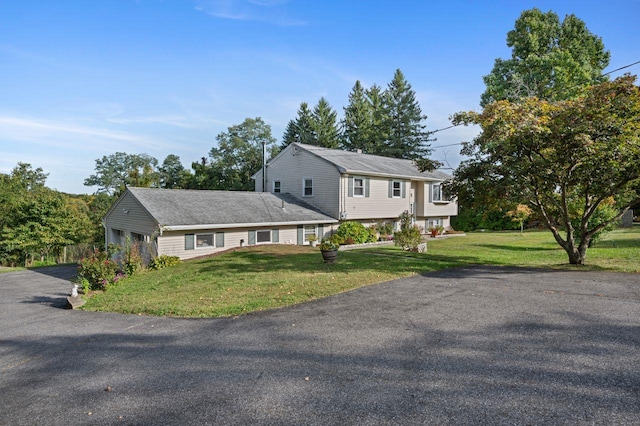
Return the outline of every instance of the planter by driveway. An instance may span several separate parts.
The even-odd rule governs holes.
[[[192,320],[62,310],[73,270],[60,268],[0,274],[0,425],[151,424],[201,425],[253,424],[640,424],[640,279],[639,275],[474,267],[452,270],[383,283],[297,306],[235,318]]]

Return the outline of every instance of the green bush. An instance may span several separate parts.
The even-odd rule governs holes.
[[[416,225],[412,225],[413,215],[412,215],[406,211],[399,216],[401,227],[400,231],[394,233],[394,244],[403,248],[404,250],[417,251],[418,247],[423,241],[420,229]]]
[[[423,241],[423,239],[420,230],[417,226],[413,226],[401,230],[394,234],[394,244],[401,247],[405,250],[413,251],[417,251],[418,247]]]
[[[108,253],[95,249],[87,257],[80,260],[78,264],[77,282],[85,289],[98,290],[105,290],[108,285],[113,284],[123,278],[124,274],[120,271],[117,263],[110,259]]]
[[[386,240],[391,239],[389,238],[393,236],[393,224],[388,222],[378,222],[375,226],[375,230],[377,231],[379,235],[382,240]]]
[[[455,229],[463,231],[472,231],[477,229],[496,230],[511,230],[519,228],[519,224],[512,221],[510,217],[506,216],[506,210],[492,210],[460,208],[458,215],[451,218],[451,226]]]
[[[348,221],[340,224],[335,233],[339,237],[346,243],[351,244],[359,244],[376,241],[375,231],[371,231],[359,222],[353,221]]]
[[[377,229],[376,231],[375,224],[374,226],[367,228],[366,228],[368,233],[367,240],[367,242],[376,242],[378,238]]]
[[[178,265],[181,261],[179,257],[175,256],[161,255],[151,260],[149,267],[152,269],[157,270],[172,266]]]

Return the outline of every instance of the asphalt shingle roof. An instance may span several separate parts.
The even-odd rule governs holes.
[[[412,160],[392,158],[335,149],[324,148],[312,145],[294,143],[298,146],[335,165],[341,173],[396,177],[402,177],[423,180],[445,180],[452,177],[448,174],[440,171],[424,172],[419,171]]]
[[[160,189],[131,187],[127,189],[156,220],[160,226],[209,225],[220,225],[224,224],[235,225],[242,224],[311,222],[324,223],[338,222],[336,220],[289,194],[275,194],[260,192]]]

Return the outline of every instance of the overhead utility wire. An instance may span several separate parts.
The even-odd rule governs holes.
[[[604,75],[608,75],[615,72],[628,68],[635,65],[640,64],[640,61],[637,61],[633,63],[613,70],[603,74]]]
[[[623,66],[603,74],[601,75],[605,76],[624,69],[632,67],[632,66],[640,64],[640,61],[636,61],[636,62]],[[434,130],[429,132],[431,134],[450,129],[454,127],[457,127],[459,125],[452,125],[447,127],[439,129]],[[453,146],[462,144],[462,142],[461,143],[447,144],[449,145],[432,146],[431,149]]]

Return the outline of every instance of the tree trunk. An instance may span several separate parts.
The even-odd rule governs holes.
[[[567,244],[564,248],[568,255],[569,259],[569,263],[573,265],[584,265],[585,263],[586,254],[589,243],[589,239],[581,241],[577,248],[573,242]]]
[[[569,263],[573,265],[584,265],[585,261],[585,255],[579,251],[580,250],[574,248],[574,250],[572,251],[567,251],[569,259]]]
[[[568,255],[569,263],[573,265],[584,265],[585,263],[586,254],[590,238],[588,237],[584,239],[576,246],[575,242],[572,238],[567,240],[560,244]]]

